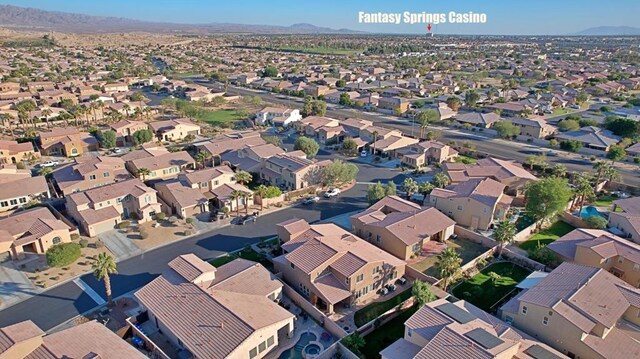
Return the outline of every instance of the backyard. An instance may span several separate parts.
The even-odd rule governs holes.
[[[520,244],[519,247],[525,250],[531,250],[536,248],[540,245],[545,246],[572,231],[575,227],[560,220],[558,220],[547,228],[542,230],[534,235],[528,240]]]
[[[473,277],[454,288],[452,292],[457,298],[465,300],[488,312],[492,310],[494,305],[512,291],[515,285],[527,277],[531,271],[516,265],[510,262],[499,262],[489,266]],[[493,277],[492,272],[498,275]]]
[[[610,195],[604,195],[597,198],[591,202],[591,205],[598,207],[608,207],[612,206],[612,202],[620,198]]]
[[[238,252],[237,252],[213,259],[208,262],[215,267],[219,267],[232,261],[238,258],[240,258],[260,263],[266,268],[270,270],[273,268],[273,264],[264,256],[250,248],[246,248]]]
[[[410,298],[412,294],[411,287],[402,292],[386,301],[380,302],[376,302],[372,303],[357,311],[354,315],[354,319],[355,323],[358,328],[367,323],[375,319],[384,313]]]
[[[407,309],[398,316],[375,330],[366,336],[364,338],[366,345],[360,350],[366,359],[375,359],[380,358],[379,352],[404,336],[404,322],[416,312],[418,308],[417,306],[410,307],[412,308]]]
[[[459,155],[453,160],[457,163],[470,164],[475,164],[477,161],[477,159],[467,156],[463,155]]]
[[[206,122],[213,125],[220,125],[226,123],[232,123],[242,119],[244,114],[236,110],[232,109],[221,109],[219,110],[206,110],[196,118],[202,121]]]
[[[462,260],[461,266],[467,263],[486,251],[488,250],[482,246],[482,245],[459,237],[457,238],[448,240],[447,243],[448,248],[453,248],[459,255]],[[437,261],[437,255],[434,254],[425,258],[424,260],[411,264],[411,267],[435,278],[439,278],[439,275],[435,265]]]

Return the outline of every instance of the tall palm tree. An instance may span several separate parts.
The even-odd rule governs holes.
[[[552,167],[552,175],[556,177],[565,177],[565,176],[567,172],[566,166],[562,164],[557,164]]]
[[[49,117],[52,113],[52,112],[50,109],[46,108],[41,111],[41,115],[44,117],[47,124],[47,128],[50,128],[50,124]]]
[[[372,135],[373,137],[373,153],[374,157],[376,153],[376,146],[377,138],[379,134],[378,131],[373,131]]]
[[[596,170],[595,185],[597,186],[599,183],[604,173],[610,166],[608,163],[602,160],[599,160],[593,164],[593,169]]]
[[[236,182],[241,184],[244,185],[249,183],[253,180],[253,176],[249,172],[242,170],[240,170],[235,173],[235,178]]]
[[[196,154],[195,159],[196,163],[197,163],[201,164],[202,168],[205,168],[206,166],[206,162],[210,157],[210,156],[207,152],[201,151],[200,151]]]
[[[241,191],[241,198],[243,199],[245,210],[245,214],[248,214],[248,206],[249,198],[254,195],[253,194],[249,192],[243,191]]]
[[[439,272],[440,276],[443,280],[443,289],[446,291],[450,281],[453,277],[459,273],[462,260],[459,256],[457,252],[452,248],[447,248],[439,254],[437,256],[436,268]]]
[[[110,274],[117,274],[117,266],[115,261],[113,257],[108,254],[103,252],[98,255],[97,259],[93,262],[92,267],[93,272],[95,277],[99,280],[103,280],[105,285],[105,289],[109,306],[112,306],[112,295],[110,281]]]
[[[615,168],[611,166],[610,166],[608,167],[607,167],[604,173],[604,174],[610,183],[611,182],[614,180],[619,178],[620,176],[619,171]]]
[[[576,198],[579,202],[579,216],[582,217],[582,211],[584,204],[585,200],[595,195],[594,187],[591,182],[591,175],[585,172],[582,172],[577,175],[574,182],[575,187],[574,191]]]
[[[145,167],[137,169],[136,174],[137,172],[137,176],[141,176],[143,182],[146,181],[146,176],[150,174],[152,172],[147,168],[143,168]]]
[[[407,201],[414,193],[415,193],[419,191],[419,186],[417,182],[412,178],[408,177],[403,181],[402,185],[402,189],[405,193]]]
[[[230,193],[229,197],[231,200],[235,200],[236,204],[236,215],[239,216],[239,209],[240,211],[239,203],[239,199],[243,197],[243,191],[238,190],[234,190]]]
[[[506,245],[512,242],[515,236],[517,230],[516,229],[515,223],[508,220],[503,220],[497,224],[493,234],[494,239],[499,243],[498,251],[498,255],[501,256],[503,250]]]

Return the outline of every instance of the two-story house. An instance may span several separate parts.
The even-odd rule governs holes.
[[[75,158],[75,162],[56,169],[52,174],[53,181],[64,196],[68,195],[72,193],[98,187],[131,178],[125,167],[125,161],[118,157],[104,156],[91,157],[93,156],[81,156]]]
[[[125,146],[134,144],[133,134],[138,131],[144,130],[148,130],[149,128],[148,124],[144,122],[140,121],[128,120],[122,120],[118,122],[110,125],[111,130],[113,130],[116,134],[116,144],[119,146]]]
[[[161,147],[159,148],[140,150],[122,157],[125,159],[125,167],[132,175],[141,179],[144,181],[177,178],[178,175],[187,169],[191,169],[195,167],[195,161],[186,151],[170,152]]]
[[[55,156],[58,155],[68,157],[74,157],[79,156],[88,151],[96,151],[98,148],[98,139],[85,132],[81,132],[77,129],[73,127],[66,127],[62,128],[54,128],[49,131],[41,131],[38,136],[37,141],[43,155]]]
[[[473,179],[479,179],[490,178],[503,184],[506,186],[505,192],[514,196],[521,193],[526,183],[536,180],[538,178],[522,167],[522,165],[511,160],[505,160],[489,157],[477,161],[475,164],[452,163],[445,163],[443,167],[445,173],[449,178],[451,184],[458,184]]]
[[[51,197],[48,185],[45,176],[31,176],[31,171],[26,169],[17,169],[15,165],[4,164],[6,165],[0,165],[0,212],[5,212],[14,210],[25,207],[35,201],[41,201],[49,199]]]
[[[317,175],[320,168],[330,163],[330,160],[315,162],[304,157],[304,153],[296,153],[299,151],[273,156],[268,158],[264,163],[264,165],[260,171],[260,176],[261,180],[271,185],[282,187],[288,190],[295,190],[309,186],[318,183]]]
[[[633,198],[620,199],[613,202],[613,210],[609,212],[609,224],[610,230],[613,231],[622,237],[627,238],[640,245],[640,197],[631,197]]]
[[[458,156],[458,151],[452,148],[448,145],[437,141],[424,141],[401,148],[396,151],[396,155],[404,165],[414,168],[420,168],[433,163],[440,163],[450,161],[454,159]]]
[[[283,275],[284,280],[316,306],[329,314],[333,313],[336,306],[357,304],[365,300],[375,298],[379,289],[394,282],[404,275],[406,263],[377,247],[333,224],[318,224],[312,225],[301,219],[292,219],[277,225],[277,233],[282,242],[283,255],[274,258],[275,270]]]
[[[164,141],[180,141],[185,139],[189,135],[193,135],[195,136],[200,135],[201,127],[185,117],[180,119],[175,119],[151,122],[148,124],[150,129],[154,132],[159,140]]]
[[[287,127],[294,122],[300,121],[302,117],[298,109],[293,109],[278,107],[266,107],[256,113],[256,124],[263,125],[270,125],[280,127]]]

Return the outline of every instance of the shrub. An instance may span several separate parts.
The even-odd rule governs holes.
[[[84,239],[83,239],[79,241],[79,244],[81,248],[86,248],[88,246],[89,242],[88,240]]]
[[[71,240],[75,240],[74,241],[79,239],[80,237],[80,235],[76,233],[74,233],[70,235]]]
[[[117,227],[119,229],[124,229],[130,226],[130,221],[123,221],[119,223],[118,222]]]
[[[166,214],[162,212],[156,214],[156,219],[161,221],[162,220],[166,219]]]
[[[639,164],[640,162],[640,157],[634,157],[633,160],[634,163]]]
[[[189,218],[186,218],[185,222],[188,224],[192,224],[194,223],[194,219],[191,217],[187,217]]]
[[[134,213],[130,213],[129,216],[131,219],[138,220],[140,219],[139,215],[137,213],[133,212]]]
[[[97,242],[96,240],[95,247],[99,249],[104,247],[105,246],[103,242],[99,240]]]
[[[81,246],[76,243],[63,243],[61,244],[55,245],[49,248],[46,253],[46,257],[48,265],[54,267],[61,267],[69,265],[75,262],[81,255]]]
[[[192,234],[191,230],[185,230],[184,233],[185,236],[190,236]]]
[[[149,234],[147,230],[143,228],[140,228],[140,229],[139,233],[141,238],[143,239],[147,239],[149,236]]]

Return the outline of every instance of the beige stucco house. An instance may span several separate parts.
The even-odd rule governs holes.
[[[613,202],[613,209],[609,214],[609,221],[608,225],[612,231],[618,231],[620,236],[627,238],[640,245],[640,197],[631,197],[633,198],[620,199]]]
[[[191,135],[195,136],[200,135],[201,127],[185,117],[181,119],[176,119],[151,122],[148,124],[150,129],[155,133],[159,140],[164,141],[183,141],[186,136]]]
[[[453,160],[458,156],[458,151],[452,148],[448,145],[437,141],[424,141],[401,148],[396,151],[396,156],[400,159],[401,163],[413,168],[420,168],[433,163],[441,163]]]

